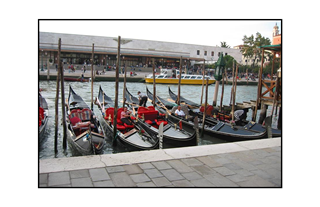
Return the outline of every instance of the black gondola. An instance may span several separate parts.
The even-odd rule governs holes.
[[[243,130],[247,130],[251,131],[255,133],[261,133],[266,131],[266,127],[265,127],[258,123],[251,121],[244,126],[234,126],[234,128]],[[190,111],[192,116],[198,116],[202,121],[203,114],[199,109],[195,109]],[[218,120],[212,117],[206,117],[206,122],[214,124],[217,124],[222,121],[223,123],[225,119],[221,120]],[[276,129],[272,128],[272,137],[277,137],[281,136],[281,130]],[[181,101],[182,101],[187,104],[195,107],[198,106],[200,107],[200,105],[191,104],[195,102],[192,102],[180,96]],[[172,92],[169,87],[169,93],[171,98],[173,98],[178,96]],[[226,123],[224,124],[231,125],[227,123]]]
[[[67,105],[68,109],[67,126],[67,139],[70,147],[72,151],[73,155],[84,155],[101,154],[105,143],[105,135],[100,124],[94,115],[93,111],[92,111],[79,95],[78,96],[69,85],[69,95]]]
[[[248,130],[253,132],[257,132],[257,133],[266,131],[266,127],[258,123],[252,121],[248,121],[244,126],[234,126],[235,128]],[[281,130],[277,129],[271,128],[272,137],[281,137]],[[218,123],[220,121],[212,117],[206,117],[206,122]],[[203,117],[203,113],[199,112],[195,113],[197,115],[201,118]]]
[[[207,137],[211,137],[218,138],[222,140],[231,141],[242,141],[249,140],[258,139],[266,137],[266,131],[262,132],[256,132],[238,128],[226,123],[218,121],[217,123],[207,122],[206,120],[204,128],[203,135]],[[171,111],[170,111],[163,106],[163,104],[157,104],[157,105],[159,112],[164,113],[168,112],[169,114],[168,118],[175,123],[181,121],[182,123],[182,127],[189,131],[194,131],[194,122],[189,119],[186,119],[182,117],[178,116],[177,116],[173,113],[176,109],[178,107],[173,107]],[[189,115],[189,110],[187,106],[182,104],[181,107],[184,111],[186,115]],[[199,128],[201,131],[202,127],[202,120],[199,120]],[[191,102],[186,101],[189,103]]]
[[[45,97],[44,99],[40,93],[39,94],[39,132],[40,144],[43,141],[46,128],[48,121],[48,115],[49,111],[47,101],[46,103]]]
[[[138,115],[137,119],[137,123],[146,131],[150,134],[158,135],[159,133],[158,127],[162,123],[164,123],[163,134],[163,139],[164,143],[170,144],[176,146],[187,146],[196,145],[196,132],[189,133],[181,127],[179,127],[179,122],[174,122],[165,118],[165,113],[160,114],[152,105],[147,107],[138,107],[137,115]],[[126,92],[125,94],[126,100],[129,104],[133,105],[133,111],[134,109],[134,105],[137,107],[138,99],[131,94],[126,87]],[[151,93],[147,89],[148,98]]]
[[[119,107],[117,114],[117,135],[116,139],[124,144],[132,150],[149,150],[158,148],[159,140],[156,136],[151,135],[144,131],[140,128],[135,125],[129,125],[123,124],[120,120],[120,114],[123,109]],[[110,97],[105,94],[100,85],[99,89],[99,93],[96,99],[96,103],[100,110],[100,122],[107,135],[110,137],[113,137],[114,127],[113,125],[114,103]],[[114,137],[113,141],[117,142]]]

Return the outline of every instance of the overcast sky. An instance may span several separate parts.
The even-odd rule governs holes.
[[[272,41],[272,34],[273,28],[277,22],[281,34],[281,21],[271,20],[216,20],[181,20],[175,21],[171,20],[165,21],[148,20],[140,21],[111,20],[87,21],[82,20],[72,21],[63,20],[59,21],[55,21],[41,20],[39,26],[39,30],[42,32],[48,32],[78,34],[100,36],[115,37],[120,36],[124,39],[126,38],[150,40],[183,43],[214,46],[220,46],[220,42],[225,42],[232,47],[242,44],[242,40],[245,35],[249,36],[259,31],[262,35],[262,36],[267,37]]]

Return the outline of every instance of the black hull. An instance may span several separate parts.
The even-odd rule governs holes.
[[[43,123],[39,128],[39,138],[41,144],[44,140],[45,138],[45,133],[48,121],[48,117],[46,116]]]
[[[196,139],[196,133],[194,132],[190,134],[183,130],[179,131],[172,130],[174,129],[174,125],[169,120],[168,125],[164,126],[163,132],[163,141],[164,143],[176,146],[193,146],[197,144]],[[152,134],[155,136],[159,135],[158,134],[158,130],[147,123],[139,119],[138,120],[137,124],[150,134]],[[127,88],[126,89],[126,93],[125,95],[128,102],[132,103],[136,103],[138,100],[129,92]],[[149,99],[153,100],[152,94],[147,88],[147,95]]]
[[[120,136],[117,136],[115,140],[113,137],[114,132],[113,129],[113,125],[109,126],[111,125],[102,117],[102,114],[100,114],[99,119],[100,117],[100,122],[104,131],[105,131],[106,135],[111,138],[111,142],[119,142],[127,147],[129,151],[136,151],[147,150],[158,149],[159,147],[158,143],[159,145],[158,139],[156,142],[153,146],[149,147],[146,147],[140,146],[128,141]],[[116,143],[117,146],[118,143]]]
[[[114,132],[114,129],[112,124],[105,120],[102,114],[101,104],[103,101],[103,94],[105,98],[106,103],[106,99],[110,99],[113,104],[113,102],[108,96],[107,97],[100,86],[99,91],[98,97],[99,103],[98,105],[99,109],[99,117],[101,125],[107,136],[112,138],[111,142],[116,142],[112,144],[116,144],[117,142],[121,142],[121,144],[125,145],[129,150],[130,151],[136,151],[147,150],[158,149],[159,147],[159,140],[154,137],[155,141],[147,141],[149,142],[151,146],[147,146],[149,147],[138,145],[137,143],[131,142],[129,141],[128,137],[126,137],[119,131],[118,130],[118,135],[115,140],[113,136]],[[110,107],[110,103],[104,106],[106,108]],[[145,136],[141,137],[141,140],[144,140]],[[137,135],[136,134],[136,133],[132,135],[133,136]],[[153,144],[150,142],[154,142]],[[151,139],[153,138],[148,138]]]
[[[249,132],[235,128],[232,129],[231,126],[225,125],[223,125],[222,128],[225,127],[224,131],[220,131],[214,130],[208,128],[204,128],[204,130],[203,134],[208,137],[212,137],[216,138],[230,142],[237,141],[242,141],[258,139],[265,138],[266,132],[260,133],[253,133],[248,134]],[[188,128],[189,130],[194,128],[194,126],[193,122],[188,121],[181,119],[178,117],[171,115],[167,116],[171,122],[172,121],[176,123],[181,120],[182,122],[182,127],[184,128]],[[199,129],[200,135],[202,129],[201,125],[200,124]],[[241,133],[247,133],[245,134],[239,134]]]
[[[266,131],[266,128],[260,124],[259,123],[251,122],[247,122],[249,123],[244,126],[235,126],[235,128],[243,130],[247,130],[250,131],[257,133],[262,133]],[[281,137],[281,130],[276,129],[272,128],[272,137]],[[218,120],[212,117],[206,117],[206,121],[209,122],[216,123],[220,122]],[[196,113],[192,114],[194,116],[198,115],[200,119],[201,118],[202,120],[203,114],[203,113],[199,112],[201,113]],[[265,137],[267,137],[267,134],[265,134]],[[225,123],[228,125],[230,125],[231,124]]]
[[[68,123],[67,138],[68,144],[72,152],[72,155],[75,156],[80,155],[84,156],[98,154],[102,154],[103,150],[104,142],[104,137],[102,134],[101,137],[90,135],[95,137],[93,139],[97,140],[100,139],[99,143],[100,142],[99,148],[97,148],[92,146],[91,141],[86,141],[86,144],[83,140],[85,139],[86,135],[80,136],[82,137],[77,137],[72,130],[70,130],[71,125],[69,124]],[[77,140],[79,141],[74,141]]]
[[[86,155],[101,154],[105,145],[105,135],[100,124],[95,117],[94,111],[91,111],[92,115],[89,119],[91,125],[92,123],[95,127],[91,129],[93,130],[82,131],[81,134],[76,135],[73,129],[69,119],[67,119],[67,139],[73,155]],[[69,110],[76,109],[89,109],[89,106],[84,102],[82,98],[73,91],[73,89],[69,85],[68,108]],[[85,137],[91,138],[89,140]]]
[[[174,136],[170,136],[165,133],[166,130],[170,130],[174,128],[173,127],[170,122],[169,124],[164,127],[163,142],[166,144],[173,146],[181,147],[186,146],[193,146],[197,145],[196,134],[196,132],[195,131],[191,133],[188,134],[189,136],[185,138],[178,138]],[[138,122],[139,125],[150,134],[154,134],[156,136],[158,135],[158,131],[156,131],[148,124],[144,122],[139,119]],[[185,134],[187,134],[186,132],[185,130]]]

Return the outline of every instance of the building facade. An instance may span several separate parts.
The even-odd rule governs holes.
[[[210,46],[188,44],[167,42],[123,38],[121,41],[121,61],[125,59],[127,66],[152,67],[152,58],[155,58],[155,63],[157,66],[170,67],[179,67],[180,57],[182,57],[184,64],[193,65],[199,63],[203,64],[203,59],[207,63],[213,63],[217,61],[221,52],[225,55],[229,55],[233,57],[238,61],[241,61],[242,57],[240,49],[225,48]],[[58,40],[61,38],[61,59],[63,63],[74,64],[76,65],[91,64],[92,48],[94,43],[94,65],[109,66],[116,64],[117,56],[118,37],[107,37],[83,35],[39,32],[39,66],[48,63],[50,58],[55,63],[57,63]]]

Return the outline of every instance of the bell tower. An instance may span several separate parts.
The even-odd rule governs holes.
[[[273,28],[273,37],[279,35],[279,27],[277,26],[277,22],[276,24]]]

